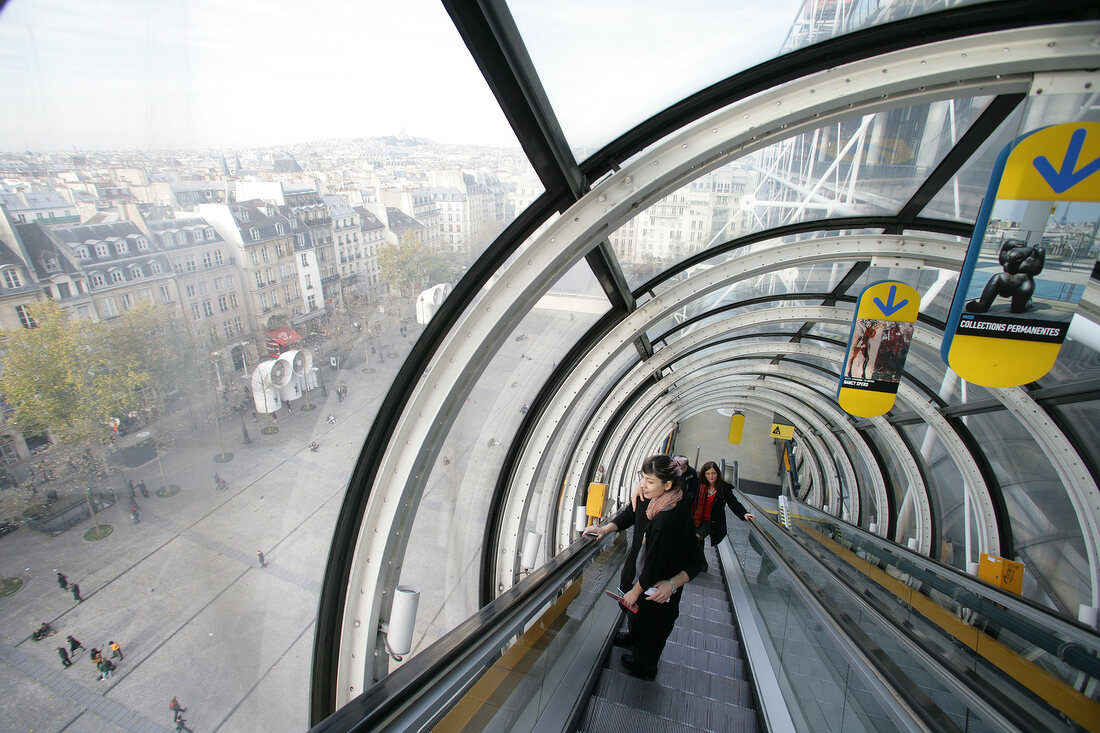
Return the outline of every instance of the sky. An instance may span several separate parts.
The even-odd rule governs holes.
[[[434,0],[102,0],[9,0],[0,11],[0,151],[233,148],[288,144],[328,139],[407,134],[443,142],[516,147],[518,142],[439,0]],[[651,0],[602,0],[588,3],[517,0],[510,6],[571,146],[594,149],[688,93],[776,54],[800,4],[797,0],[745,1],[689,0],[676,4]]]

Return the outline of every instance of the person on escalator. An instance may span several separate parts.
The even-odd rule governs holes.
[[[589,527],[585,533],[602,539],[608,534],[634,527],[632,541],[620,579],[624,591],[622,603],[628,610],[628,634],[630,650],[623,655],[622,664],[632,676],[650,680],[655,679],[659,660],[678,616],[682,587],[701,572],[705,564],[702,548],[695,538],[691,502],[687,500],[681,487],[681,479],[676,461],[665,455],[659,454],[644,459],[641,472],[643,492],[636,506],[628,504],[603,525]]]
[[[729,507],[734,514],[743,520],[755,519],[755,515],[749,512],[734,496],[733,487],[722,479],[717,465],[714,461],[709,461],[702,466],[698,497],[694,505],[694,520],[696,536],[702,546],[706,537],[710,537],[712,546],[717,546],[725,537],[728,532],[723,504]]]

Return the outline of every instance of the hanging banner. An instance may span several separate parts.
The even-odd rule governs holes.
[[[742,440],[745,422],[745,417],[744,413],[738,412],[731,416],[729,435],[729,443],[734,444],[740,444]]]
[[[897,281],[884,281],[869,285],[861,292],[856,308],[837,394],[838,404],[849,414],[861,417],[873,417],[886,414],[893,406],[921,304],[919,293],[910,285]]]
[[[1097,259],[1097,231],[1100,219],[1100,123],[1084,122],[1056,125],[1028,133],[1004,148],[997,158],[956,288],[941,350],[945,362],[965,380],[988,387],[1014,387],[1037,380],[1052,368]]]

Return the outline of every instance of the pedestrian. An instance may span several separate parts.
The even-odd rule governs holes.
[[[175,721],[176,723],[176,733],[181,733],[182,731],[186,731],[189,733],[193,733],[193,730],[186,726],[186,720],[181,716],[177,716]]]
[[[336,424],[336,419],[334,415],[330,414],[327,418],[327,420],[326,420],[328,424]]]
[[[90,659],[92,663],[98,665],[102,660],[102,654],[100,650],[93,647],[90,651]]]
[[[187,711],[180,704],[176,696],[173,696],[169,704],[169,708],[173,713],[175,719],[181,718],[180,713]]]
[[[81,597],[79,585],[74,582],[71,586],[71,591],[74,598],[78,603],[83,602],[84,599]]]
[[[260,550],[257,550],[256,554],[258,558],[259,564],[261,568],[266,568],[268,564],[265,559],[264,553]]]
[[[79,649],[83,649],[81,642],[71,635],[67,637],[70,647],[70,653],[74,654]]]
[[[111,658],[113,658],[116,656],[122,661],[124,657],[119,644],[113,640],[109,642],[109,647],[112,651]]]
[[[68,590],[68,583],[67,578],[62,572],[57,572],[57,578],[60,588],[64,590]]]
[[[132,504],[130,510],[131,516],[134,525],[138,524],[140,520],[138,510],[136,504]]]
[[[219,473],[215,473],[215,486],[216,490],[221,490],[223,487],[223,479],[221,478]]]
[[[68,653],[64,647],[58,647],[57,650],[63,666],[65,669],[72,665],[70,658]]]
[[[101,673],[99,680],[109,679],[113,676],[113,672],[116,667],[109,659],[101,659],[97,666]]]
[[[327,397],[327,391],[326,387],[323,383],[321,386],[322,395],[323,397]]]
[[[291,413],[292,411],[291,405],[291,401],[286,399],[285,403],[284,403],[288,413]]]
[[[143,497],[148,498],[149,494],[146,486],[144,480],[138,480],[137,487],[140,492],[143,496]]]

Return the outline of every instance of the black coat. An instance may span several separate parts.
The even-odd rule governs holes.
[[[743,521],[749,512],[736,498],[731,485],[719,479],[718,493],[712,506],[710,526],[708,534],[711,540],[712,546],[716,546],[727,536],[727,523],[723,504],[729,507],[732,512]],[[706,491],[704,487],[700,486],[700,492]]]
[[[629,503],[609,520],[621,530],[634,527],[632,539],[620,580],[620,587],[624,592],[632,589],[636,573],[637,558],[644,539],[646,552],[638,581],[643,589],[653,587],[657,582],[670,579],[684,570],[691,580],[706,566],[703,550],[695,538],[691,504],[683,498],[674,507],[659,513],[651,522],[644,511],[649,504],[648,500],[640,499],[635,510]],[[674,596],[678,599],[681,592],[679,588]]]

